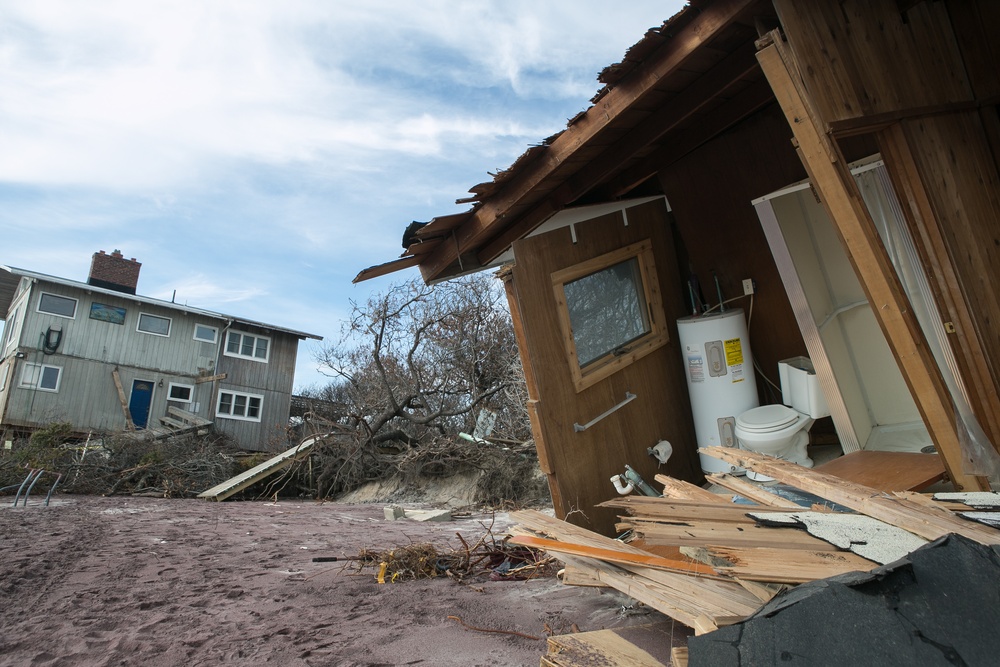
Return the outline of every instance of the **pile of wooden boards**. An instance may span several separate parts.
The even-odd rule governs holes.
[[[709,448],[702,451],[732,464],[758,472],[820,499],[808,508],[740,478],[727,475],[711,476],[710,481],[738,495],[717,493],[658,474],[656,481],[664,485],[664,497],[626,496],[602,504],[625,510],[618,527],[629,539],[612,539],[538,512],[526,511],[515,513],[514,542],[546,550],[567,564],[562,578],[566,584],[612,587],[703,634],[746,618],[787,586],[857,570],[865,571],[898,558],[929,541],[953,532],[984,544],[1000,544],[1000,531],[993,527],[1000,518],[1000,494],[949,494],[887,493],[760,454],[727,448]]]

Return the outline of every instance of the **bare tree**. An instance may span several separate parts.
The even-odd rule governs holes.
[[[423,452],[443,454],[437,460],[462,460],[461,449],[477,446],[457,439],[460,432],[473,433],[477,417],[486,410],[495,422],[493,435],[517,443],[528,439],[530,430],[525,409],[524,381],[506,301],[497,280],[488,276],[477,275],[428,287],[416,279],[392,287],[384,293],[374,295],[363,305],[355,304],[339,341],[323,348],[317,358],[334,381],[320,392],[322,397],[348,406],[344,425],[352,429],[351,443],[342,438],[328,451],[318,483],[321,495],[332,494],[382,476]]]

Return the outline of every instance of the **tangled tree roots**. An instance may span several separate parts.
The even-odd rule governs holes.
[[[536,474],[538,465],[532,441],[511,446],[487,442],[476,442],[442,437],[398,451],[377,447],[373,443],[359,444],[354,438],[342,438],[324,443],[317,454],[322,472],[317,482],[319,497],[330,497],[354,490],[366,483],[397,476],[410,486],[428,478],[446,477],[469,472],[479,472],[475,502],[497,507],[513,504],[544,494]]]
[[[68,492],[106,495],[135,494],[163,497],[190,497],[226,480],[238,471],[238,464],[232,455],[237,449],[218,437],[207,438],[190,435],[155,441],[138,439],[132,434],[115,434],[102,439],[68,444],[58,424],[35,433],[31,440],[0,461],[0,487],[15,483],[24,477],[28,468],[40,468],[62,474],[58,489]]]

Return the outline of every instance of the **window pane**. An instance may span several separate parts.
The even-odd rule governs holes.
[[[169,389],[169,399],[175,400],[189,402],[191,398],[191,387],[178,385],[171,385]]]
[[[224,414],[232,414],[232,401],[233,395],[223,391],[220,395],[220,400],[218,412]]]
[[[76,300],[55,295],[43,293],[40,299],[38,310],[44,312],[71,318],[75,316]]]
[[[268,340],[264,338],[258,338],[256,344],[255,356],[258,358],[266,359],[267,357]]]
[[[228,335],[227,348],[227,352],[237,354],[239,353],[241,337],[240,334],[231,332]]]
[[[54,390],[58,389],[58,384],[60,369],[56,367],[51,367],[46,366],[42,368],[41,382],[39,383],[40,388]]]
[[[259,418],[260,414],[260,407],[261,399],[256,397],[250,397],[247,412],[247,416],[254,418]]]
[[[146,314],[140,314],[138,326],[138,330],[144,332],[167,336],[169,335],[170,323],[169,319]]]
[[[234,402],[232,414],[243,416],[245,416],[246,412],[246,407],[247,397],[244,395],[238,395],[234,395]]]
[[[24,366],[22,374],[21,385],[23,387],[32,387],[36,385],[40,373],[41,367],[36,364],[29,364]]]
[[[241,349],[240,354],[244,356],[252,356],[254,347],[254,338],[248,335],[244,335]]]
[[[210,342],[215,342],[217,330],[213,328],[204,325],[196,324],[194,336],[195,339]]]
[[[644,295],[638,259],[633,258],[565,284],[564,291],[579,365],[583,367],[651,331]]]

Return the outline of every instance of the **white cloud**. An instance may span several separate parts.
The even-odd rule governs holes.
[[[355,287],[348,282],[360,269],[398,256],[402,229],[409,222],[466,210],[453,202],[492,171],[508,167],[525,148],[563,128],[597,90],[596,74],[683,4],[650,0],[616,3],[594,0],[367,0],[363,3],[322,0],[0,0],[0,224],[5,234],[0,263],[84,281],[93,251],[119,249],[143,263],[140,292],[189,304],[332,336],[350,298],[361,300],[390,279]]]

